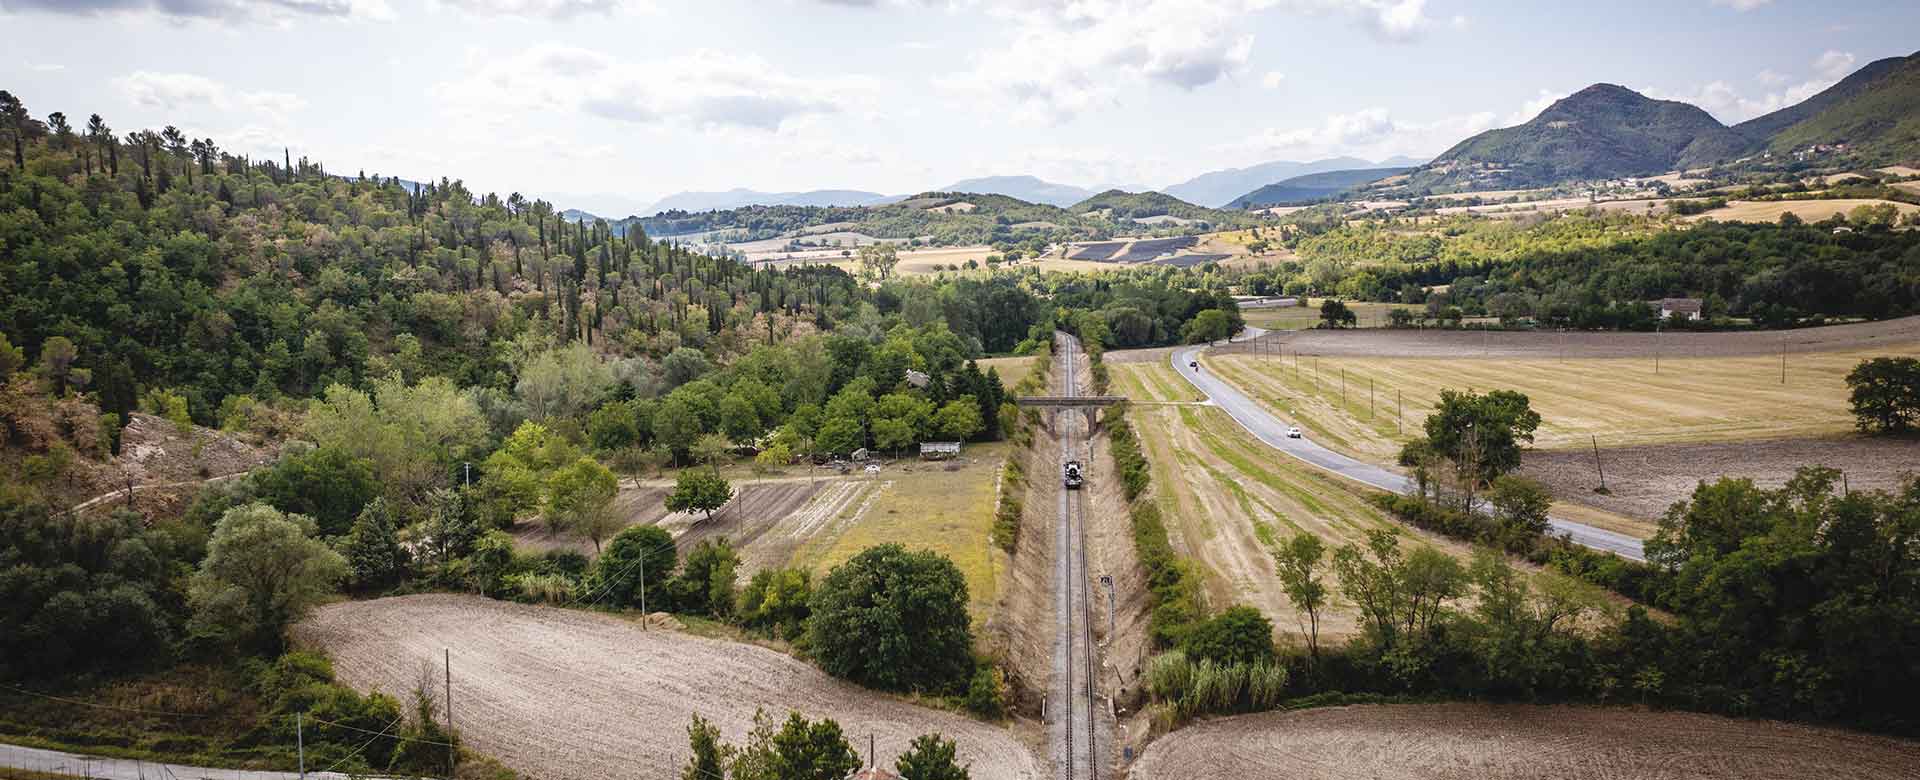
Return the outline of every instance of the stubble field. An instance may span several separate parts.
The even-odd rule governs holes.
[[[1367,530],[1400,528],[1403,548],[1431,546],[1462,558],[1471,553],[1465,546],[1396,524],[1347,483],[1276,451],[1251,436],[1220,409],[1186,400],[1199,394],[1163,362],[1109,363],[1115,386],[1136,400],[1129,414],[1153,469],[1153,498],[1160,506],[1177,550],[1199,562],[1209,604],[1221,608],[1238,603],[1257,607],[1274,622],[1277,637],[1303,647],[1306,630],[1303,614],[1287,598],[1274,572],[1273,546],[1302,531],[1317,535],[1331,548],[1351,542],[1363,543]],[[1319,621],[1322,638],[1351,636],[1359,632],[1359,615],[1338,593],[1338,578],[1329,572],[1328,583],[1335,595]]]
[[[1360,706],[1268,713],[1209,720],[1156,740],[1133,769],[1137,780],[1181,780],[1200,777],[1287,778],[1294,780],[1494,780],[1544,778],[1608,780],[1798,780],[1802,778],[1910,779],[1920,762],[1920,745],[1907,741],[1766,721],[1748,721],[1698,714],[1564,706],[1447,704]]]
[[[835,679],[790,656],[759,646],[652,629],[606,614],[499,602],[475,596],[431,594],[342,603],[325,606],[294,630],[298,643],[327,651],[341,680],[361,690],[379,689],[407,700],[421,681],[437,682],[443,649],[452,649],[454,722],[474,747],[526,776],[562,780],[615,777],[676,778],[689,755],[686,728],[695,713],[716,723],[727,740],[739,744],[750,729],[756,708],[782,721],[790,708],[812,718],[833,717],[850,737],[876,736],[884,766],[920,733],[937,732],[957,741],[961,760],[972,763],[975,777],[1038,778],[1041,773],[1032,752],[1006,729],[909,703]]]

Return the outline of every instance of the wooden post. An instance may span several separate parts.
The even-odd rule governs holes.
[[[451,705],[451,691],[450,648],[443,648],[443,663],[445,672],[444,709],[447,722],[446,729],[449,769],[449,777],[453,776],[457,763],[456,749],[453,737],[454,731],[454,720]]]
[[[1597,445],[1597,436],[1590,434],[1597,471],[1600,482],[1599,491],[1603,492],[1607,490],[1604,479],[1604,472],[1599,451]]]

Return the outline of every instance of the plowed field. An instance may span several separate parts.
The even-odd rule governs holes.
[[[1133,769],[1136,780],[1181,780],[1206,777],[1285,778],[1292,780],[1493,780],[1530,778],[1650,780],[1850,778],[1911,778],[1920,764],[1920,744],[1891,739],[1766,721],[1744,721],[1706,715],[1605,708],[1448,704],[1341,707],[1234,717],[1209,721],[1166,735],[1152,745]]]
[[[677,778],[689,755],[686,728],[695,712],[716,723],[730,742],[742,741],[757,707],[783,719],[790,708],[812,718],[833,717],[851,739],[865,746],[867,735],[876,735],[881,764],[888,767],[914,736],[935,731],[957,741],[961,758],[979,778],[1039,778],[1041,773],[1033,753],[1004,729],[953,714],[920,707],[834,679],[792,657],[762,647],[659,630],[642,631],[637,624],[606,614],[500,602],[472,596],[434,594],[340,603],[324,607],[295,629],[297,641],[329,652],[340,680],[361,690],[379,689],[408,700],[422,678],[438,683],[443,649],[451,648],[454,721],[474,747],[526,776],[552,780],[620,778]]]

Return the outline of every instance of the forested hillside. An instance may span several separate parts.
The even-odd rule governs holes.
[[[1125,193],[1114,191],[1089,198],[1069,208],[1027,202],[1009,196],[961,192],[930,192],[894,203],[863,207],[753,206],[702,212],[670,211],[620,224],[637,224],[649,235],[660,237],[696,236],[704,241],[733,242],[774,238],[793,231],[825,226],[877,237],[935,246],[988,244],[1000,248],[1023,247],[1038,252],[1049,243],[1099,239],[1150,232],[1195,233],[1212,227],[1252,224],[1247,215],[1199,207],[1159,193]],[[1197,222],[1193,224],[1159,224],[1155,216],[1173,216]]]
[[[1524,125],[1487,131],[1457,144],[1427,165],[1415,170],[1408,186],[1414,191],[1468,188],[1492,189],[1549,185],[1566,180],[1651,175],[1686,167],[1705,165],[1732,158],[1752,144],[1697,107],[1675,101],[1653,100],[1626,88],[1609,84],[1596,84],[1558,101]]]
[[[1602,213],[1572,213],[1539,224],[1457,217],[1418,232],[1390,223],[1351,224],[1304,236],[1294,241],[1302,262],[1281,264],[1268,279],[1250,280],[1261,291],[1328,291],[1351,299],[1425,303],[1435,316],[1449,309],[1579,328],[1652,328],[1655,321],[1644,302],[1665,297],[1704,297],[1708,316],[1742,317],[1773,326],[1791,326],[1814,318],[1891,317],[1920,312],[1920,232],[1895,228],[1888,210],[1867,208],[1855,218],[1811,225],[1788,219],[1784,224],[1709,223],[1681,226],[1665,218]],[[1443,294],[1429,295],[1425,288],[1450,285]]]

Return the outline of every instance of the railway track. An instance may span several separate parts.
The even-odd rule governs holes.
[[[1097,692],[1098,664],[1092,629],[1092,612],[1086,551],[1086,509],[1082,490],[1060,489],[1056,527],[1054,584],[1057,625],[1052,679],[1049,688],[1049,717],[1055,776],[1064,780],[1098,780],[1102,753],[1102,731]],[[1062,465],[1070,460],[1088,461],[1085,444],[1090,431],[1078,436],[1079,415],[1056,413],[1055,423]],[[1078,341],[1068,334],[1059,334],[1066,396],[1078,395],[1075,363],[1079,350]]]

